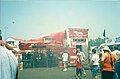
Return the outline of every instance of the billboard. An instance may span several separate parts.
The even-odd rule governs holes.
[[[88,38],[88,29],[84,29],[76,28],[69,28],[69,38],[86,38],[84,39]]]

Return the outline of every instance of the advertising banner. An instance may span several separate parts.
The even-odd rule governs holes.
[[[69,28],[69,37],[72,38],[88,38],[88,29],[84,29],[76,28]]]

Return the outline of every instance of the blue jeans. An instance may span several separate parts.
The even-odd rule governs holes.
[[[81,77],[82,75],[82,68],[76,68],[76,75],[79,76],[79,73]]]

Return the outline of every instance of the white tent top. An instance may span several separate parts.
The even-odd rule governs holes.
[[[16,41],[12,38],[9,38],[5,41]]]

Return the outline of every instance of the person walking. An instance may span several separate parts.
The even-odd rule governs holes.
[[[82,70],[82,74],[85,75],[86,75],[86,73],[84,69],[84,66],[85,56],[84,52],[81,51],[79,47],[78,49],[77,47],[76,54],[80,53],[81,55],[81,64],[83,65]]]
[[[114,55],[112,54],[111,53],[111,52],[108,46],[104,46],[103,50],[104,52],[102,55],[101,63],[102,71],[102,79],[114,79],[114,64],[116,60]]]
[[[114,79],[120,79],[120,52],[116,53],[116,56],[117,60],[114,67],[115,67],[115,74]]]
[[[62,55],[62,59],[64,66],[64,67],[63,71],[67,71],[68,63],[68,54],[66,50]]]
[[[96,52],[96,49],[92,49],[92,53],[93,53],[91,61],[91,65],[92,75],[92,79],[99,79],[99,74],[98,76],[99,72],[99,60],[100,60],[99,56]]]
[[[81,53],[77,53],[77,57],[75,61],[76,67],[76,79],[81,79],[82,77],[82,71],[83,65],[81,59],[81,55],[82,57]]]

